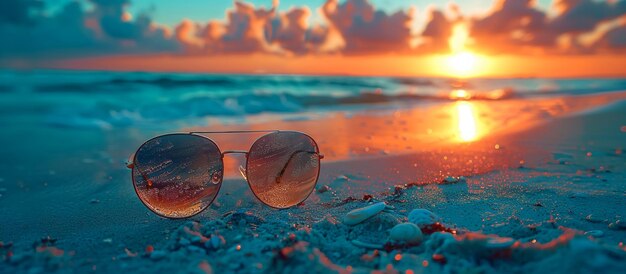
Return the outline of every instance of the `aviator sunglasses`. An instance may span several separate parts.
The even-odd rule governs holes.
[[[132,179],[135,190],[139,198],[148,209],[161,216],[169,218],[184,218],[193,216],[203,211],[214,201],[222,185],[224,168],[223,155],[235,153],[246,155],[246,168],[240,166],[240,170],[257,199],[268,206],[280,209],[291,207],[305,201],[315,188],[320,172],[320,161],[323,157],[315,141],[308,135],[294,131],[264,130],[262,131],[231,131],[197,132],[167,134],[155,137],[143,143],[131,157],[127,165],[132,171]],[[266,133],[255,141],[248,151],[234,150],[221,151],[216,142],[201,134],[243,134],[246,133]]]

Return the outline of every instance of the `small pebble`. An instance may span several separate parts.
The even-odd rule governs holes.
[[[585,219],[589,222],[594,223],[599,223],[603,222],[603,220],[599,218],[598,218],[592,214],[588,214],[590,215],[587,215]]]
[[[616,220],[618,221],[613,222],[608,225],[609,228],[615,230],[625,230],[626,228],[626,223],[621,220]]]
[[[112,243],[112,239],[110,238],[106,238],[102,240],[104,241],[102,242],[107,243]]]
[[[429,225],[436,223],[440,221],[440,218],[435,214],[428,210],[424,209],[414,209],[409,213],[408,218],[409,222],[410,222],[417,225],[418,227],[423,228]]]
[[[444,184],[463,183],[466,182],[466,178],[462,176],[458,177],[448,176],[450,177],[446,177],[443,181],[442,179],[441,183]]]
[[[410,244],[418,244],[422,242],[423,236],[420,228],[416,225],[412,223],[403,223],[395,226],[391,229],[390,234],[390,239],[395,242],[405,243]]]
[[[318,193],[324,193],[329,191],[332,189],[327,185],[324,185],[320,186],[317,190]]]
[[[100,200],[96,199],[94,199],[90,200],[90,202],[91,204],[95,204],[100,203]]]

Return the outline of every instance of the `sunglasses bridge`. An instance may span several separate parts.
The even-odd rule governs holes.
[[[245,154],[246,157],[248,157],[249,151],[241,150],[226,150],[221,153],[222,158],[227,154]]]

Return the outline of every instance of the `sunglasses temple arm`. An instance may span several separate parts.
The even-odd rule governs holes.
[[[292,153],[287,161],[284,166],[279,173],[276,179],[276,183],[280,183],[280,181],[286,170],[292,160],[296,154],[301,153],[315,154],[318,155],[319,159],[323,159],[324,158],[323,154],[320,154],[316,152],[300,150],[297,150]]]

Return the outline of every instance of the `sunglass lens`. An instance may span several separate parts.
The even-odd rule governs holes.
[[[152,211],[162,216],[170,218],[183,218],[197,214],[209,206],[218,193],[223,177],[223,164],[221,154],[216,144],[212,141],[204,137],[190,134],[173,134],[157,137],[146,142],[137,151],[134,160],[134,166],[132,174],[135,189],[141,201]]]
[[[314,189],[319,173],[320,160],[318,147],[312,138],[299,132],[275,132],[262,137],[253,144],[249,152],[247,166],[247,178],[253,192],[263,203],[276,208],[286,208],[296,205],[305,200]]]

